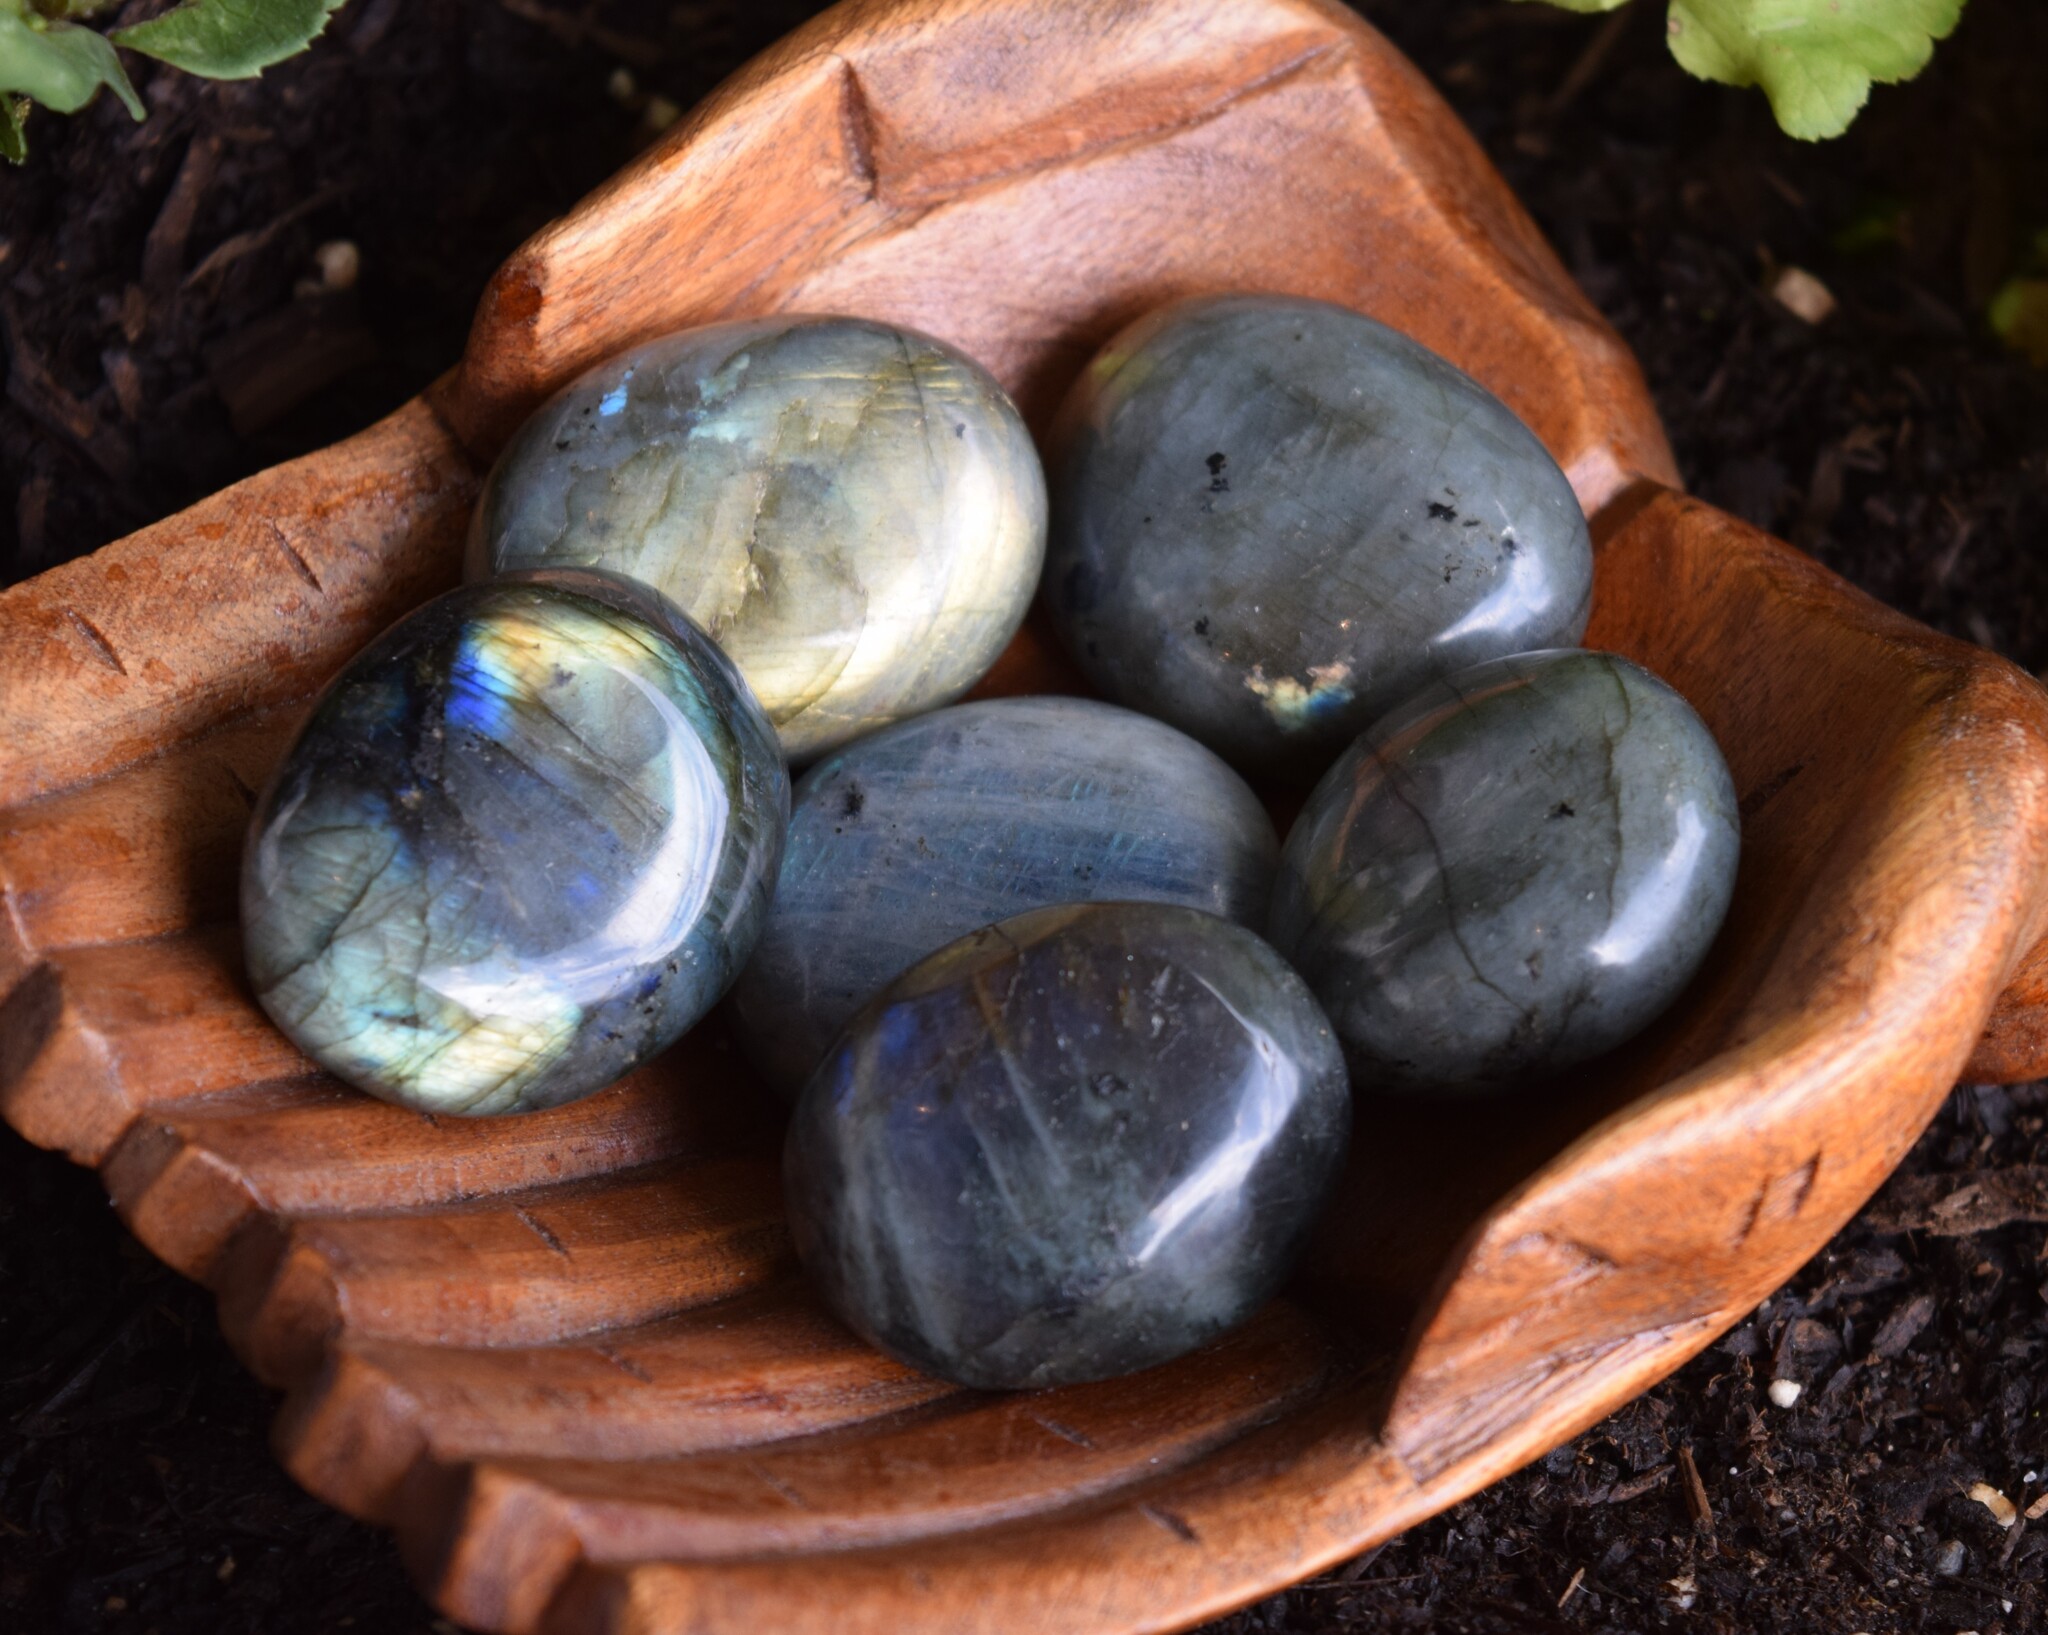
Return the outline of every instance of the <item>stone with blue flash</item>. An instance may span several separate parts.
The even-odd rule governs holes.
[[[400,622],[349,665],[321,697],[258,802],[243,859],[242,913],[248,974],[264,1010],[321,1067],[379,1098],[436,1114],[508,1114],[556,1105],[597,1091],[671,1043],[718,999],[748,955],[764,920],[787,823],[789,779],[770,724],[737,672],[703,634],[653,593],[597,573],[520,575],[447,593]]]

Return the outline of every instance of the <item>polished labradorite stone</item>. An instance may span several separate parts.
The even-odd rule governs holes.
[[[501,1114],[555,1105],[597,1090],[676,1039],[717,999],[748,954],[763,922],[785,832],[789,781],[770,726],[736,672],[704,635],[645,590],[595,574],[566,571],[461,588],[422,607],[363,652],[325,692],[258,803],[243,861],[242,910],[249,975],[263,1006],[294,1042],[335,1075],[381,1098],[436,1113]]]
[[[790,757],[800,760],[883,724],[954,700],[991,665],[1020,623],[1038,579],[1044,550],[1045,486],[1035,449],[1014,407],[988,374],[959,353],[919,334],[860,319],[775,317],[715,325],[652,341],[586,372],[537,411],[502,454],[476,511],[470,545],[471,578],[506,569],[578,565],[614,571],[658,588],[707,630],[737,664],[773,720]]]
[[[1566,1066],[1612,1048],[1645,1026],[1676,997],[1704,958],[1728,908],[1738,866],[1739,830],[1734,783],[1710,731],[1680,696],[1643,669],[1610,654],[1566,649],[1492,660],[1432,686],[1378,722],[1328,771],[1288,836],[1275,897],[1271,936],[1308,980],[1338,1030],[1356,1084],[1479,1089]]]
[[[1182,906],[1096,903],[1032,910],[949,945],[891,984],[849,1027],[806,1088],[786,1137],[785,1189],[797,1250],[830,1306],[875,1345],[937,1375],[975,1388],[1037,1387],[1108,1377],[1160,1363],[1193,1349],[1245,1318],[1276,1291],[1339,1171],[1351,1113],[1342,1060],[1328,1025],[1299,979],[1267,944],[1234,923]]]
[[[747,1054],[778,1089],[793,1098],[848,1018],[891,978],[958,936],[1030,908],[1086,900],[1156,900],[1200,908],[1252,925],[1263,922],[1278,845],[1266,812],[1244,782],[1213,754],[1171,727],[1114,706],[1077,698],[1030,697],[972,703],[929,714],[862,739],[815,765],[799,783],[779,884],[762,940],[734,992],[734,1013]]]
[[[1077,660],[1107,697],[1175,723],[1244,768],[1312,776],[1380,714],[1431,680],[1492,656],[1577,642],[1589,614],[1592,574],[1587,528],[1568,482],[1534,435],[1487,390],[1407,337],[1345,309],[1295,298],[1251,296],[1192,300],[1148,316],[1111,341],[1079,379],[1063,412],[1052,469],[1055,506],[1043,598]]]

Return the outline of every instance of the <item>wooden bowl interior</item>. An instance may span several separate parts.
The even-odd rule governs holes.
[[[1341,301],[1420,338],[1484,382],[1531,425],[1569,474],[1602,542],[1591,643],[1636,657],[1688,694],[1726,745],[1747,804],[1746,860],[1728,928],[1694,988],[1646,1038],[1565,1080],[1473,1106],[1369,1098],[1347,1192],[1301,1282],[1304,1301],[1359,1355],[1390,1354],[1482,1213],[1605,1117],[1705,1061],[1736,1034],[1821,860],[1854,871],[1836,838],[1883,769],[1862,747],[1907,723],[1925,701],[1885,640],[1847,648],[1757,590],[1748,630],[1725,625],[1718,608],[1681,620],[1620,577],[1638,560],[1603,548],[1631,515],[1630,484],[1672,478],[1669,454],[1637,370],[1431,90],[1347,14],[1316,4],[1153,6],[1127,39],[1012,49],[1040,8],[1017,1],[946,11],[944,52],[914,29],[858,38],[860,12],[835,13],[766,56],[696,115],[690,130],[513,256],[485,297],[464,361],[438,405],[472,445],[487,453],[537,399],[597,359],[665,330],[761,310],[863,313],[924,329],[958,345],[995,371],[1041,434],[1075,374],[1108,335],[1146,310],[1190,294],[1251,288]],[[1086,689],[1043,631],[1029,627],[978,694]],[[1743,678],[1784,674],[1794,652],[1825,668],[1825,681],[1772,693]],[[727,139],[708,165],[697,131]],[[1275,811],[1284,826],[1299,792],[1280,792]]]
[[[914,326],[958,345],[997,374],[1041,437],[1079,368],[1116,329],[1157,306],[1191,294],[1255,289],[1340,301],[1416,336],[1483,381],[1538,432],[1594,515],[1635,479],[1670,477],[1670,456],[1636,368],[1430,88],[1345,11],[1315,4],[1149,6],[1125,32],[1015,51],[1043,11],[1026,0],[944,8],[945,51],[913,28],[858,39],[861,9],[841,9],[762,58],[701,110],[687,130],[514,255],[486,294],[462,365],[436,403],[474,448],[488,453],[542,396],[603,356],[672,329],[765,310],[856,313]],[[1368,1108],[1349,1208],[1372,1268],[1308,1281],[1349,1337],[1368,1324],[1370,1351],[1389,1352],[1476,1215],[1599,1117],[1655,1081],[1646,1065],[1604,1064],[1570,1083],[1487,1105],[1488,1141],[1470,1139],[1471,1111],[1391,1099]],[[1088,689],[1036,620],[974,696]],[[696,134],[715,130],[729,142],[709,165]],[[1301,792],[1271,797],[1283,833]]]

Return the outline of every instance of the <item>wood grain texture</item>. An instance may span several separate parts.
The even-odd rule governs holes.
[[[991,368],[1040,426],[1079,367],[1106,337],[1138,314],[1189,292],[1254,289],[1340,300],[1398,324],[1490,385],[1540,434],[1594,510],[1638,474],[1675,481],[1670,455],[1632,359],[1574,285],[1472,141],[1411,66],[1346,9],[1320,0],[1164,0],[1083,7],[1037,0],[882,1],[838,6],[742,71],[657,148],[508,261],[487,290],[463,363],[439,402],[471,447],[488,455],[544,394],[596,359],[663,331],[762,309],[853,312],[912,325],[959,346]]]
[[[1127,1380],[1063,1391],[1055,1413],[1035,1394],[957,1393],[914,1413],[758,1446],[671,1460],[500,1459],[480,1461],[456,1473],[423,1464],[397,1502],[396,1517],[416,1570],[438,1602],[467,1622],[493,1628],[534,1627],[576,1563],[784,1558],[804,1569],[820,1554],[893,1545],[1019,1522],[1161,1477],[1287,1412],[1323,1382],[1330,1360],[1327,1340],[1313,1320],[1282,1302],[1202,1354]]]
[[[0,621],[10,661],[0,675],[0,719],[9,723],[10,744],[0,763],[0,807],[100,776],[248,712],[307,694],[400,613],[458,578],[460,538],[481,472],[422,402],[415,401],[345,443],[244,480],[184,512],[0,593]]]
[[[1709,1341],[1820,1246],[1898,1160],[1960,1067],[1991,1076],[2043,1063],[2048,921],[2048,696],[2008,665],[1887,613],[1784,545],[1671,491],[1672,464],[1638,373],[1433,92],[1369,28],[1321,0],[863,0],[825,15],[737,77],[631,169],[516,254],[486,292],[463,364],[424,399],[340,447],[272,472],[0,599],[10,734],[0,741],[0,1112],[32,1139],[94,1164],[141,1241],[217,1291],[232,1342],[286,1396],[277,1451],[312,1492],[391,1527],[439,1604],[478,1627],[539,1635],[1125,1635],[1191,1625],[1383,1539],[1586,1426]],[[535,400],[596,356],[678,324],[768,309],[857,311],[930,329],[986,361],[1039,423],[1097,340],[1159,300],[1232,288],[1336,298],[1420,336],[1499,391],[1547,441],[1596,524],[1596,641],[1663,673],[1701,709],[1727,749],[1744,802],[1746,854],[1729,925],[1684,1001],[1649,1035],[1504,1116],[1476,1149],[1465,1116],[1366,1102],[1347,1184],[1289,1298],[1207,1352],[1124,1382],[1000,1399],[955,1391],[873,1353],[820,1313],[786,1256],[770,1110],[714,1023],[604,1097],[517,1121],[436,1121],[359,1099],[319,1075],[261,1018],[240,975],[233,879],[248,802],[311,693],[379,625],[450,580],[479,465]],[[980,691],[1078,691],[1072,668],[1031,624]]]
[[[147,941],[75,946],[49,952],[0,1004],[0,1114],[29,1140],[97,1165],[137,1115],[254,1083],[313,1078],[318,1071],[260,1012],[243,974],[238,930],[216,926]]]
[[[2048,941],[2035,945],[1996,1004],[1983,1034],[1962,1075],[1973,1082],[2007,1084],[2048,1076]]]
[[[760,1158],[684,1160],[440,1209],[306,1221],[238,1235],[219,1262],[223,1329],[260,1379],[285,1386],[311,1373],[334,1332],[447,1346],[527,1343],[629,1326],[759,1287],[792,1267],[775,1163]]]
[[[632,1169],[717,1145],[733,1123],[711,1099],[678,1093],[677,1074],[690,1057],[676,1054],[598,1095],[527,1118],[499,1122],[437,1117],[378,1102],[325,1079],[211,1095],[135,1119],[101,1164],[116,1209],[161,1258],[188,1276],[205,1279],[214,1258],[241,1227],[264,1213],[300,1220],[399,1209],[425,1209]]]
[[[276,1442],[289,1469],[310,1490],[354,1513],[382,1519],[413,1463],[425,1452],[434,1465],[456,1470],[477,1459],[530,1457],[596,1461],[673,1460],[699,1451],[765,1444],[924,1406],[956,1391],[861,1344],[826,1315],[800,1280],[787,1279],[718,1304],[638,1327],[539,1347],[449,1347],[340,1337],[319,1371],[292,1391],[277,1427]]]
[[[303,716],[302,704],[231,716],[226,725],[157,753],[122,775],[0,810],[0,895],[25,940],[39,949],[147,938],[235,917],[242,837],[259,787]]]

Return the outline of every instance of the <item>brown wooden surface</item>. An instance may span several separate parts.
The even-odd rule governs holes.
[[[2013,1073],[2039,1061],[2048,958],[2007,982],[2045,930],[2048,697],[2006,664],[1889,614],[1781,544],[1669,491],[1672,465],[1638,374],[1438,99],[1369,28],[1314,0],[898,0],[842,6],[761,59],[586,206],[521,249],[489,288],[461,368],[381,425],[1,596],[0,1111],[29,1138],[95,1165],[142,1242],[219,1292],[225,1328],[253,1369],[287,1390],[276,1446],[310,1490],[396,1530],[425,1587],[449,1613],[491,1630],[603,1635],[774,1630],[780,1635],[1115,1635],[1189,1625],[1386,1537],[1576,1432],[1709,1341],[1815,1250],[1885,1177],[1958,1071]],[[511,1121],[436,1120],[365,1101],[326,1080],[262,1020],[243,982],[233,921],[236,856],[250,798],[312,690],[380,625],[451,579],[479,468],[535,398],[591,359],[663,328],[766,308],[859,311],[929,329],[990,363],[1038,424],[1100,338],[1164,298],[1236,287],[1342,299],[1435,345],[1502,394],[1547,441],[1597,524],[1596,642],[1645,661],[1694,700],[1727,748],[1745,802],[1746,852],[1734,910],[1707,970],[1652,1036],[1503,1117],[1482,1145],[1464,1114],[1364,1103],[1348,1187],[1289,1298],[1207,1352],[1129,1381],[1009,1398],[957,1392],[870,1352],[821,1314],[790,1263],[778,1213],[773,1117],[714,1022],[624,1084],[581,1105]],[[1029,627],[985,691],[1070,690],[1073,674]]]
[[[10,662],[0,673],[0,720],[8,724],[6,754],[0,757],[0,808],[81,783],[239,719],[252,710],[306,696],[398,614],[459,578],[461,534],[481,471],[423,402],[415,401],[353,439],[242,481],[199,505],[0,594]]]
[[[2048,941],[2036,944],[2002,994],[1962,1075],[1973,1082],[2007,1084],[2048,1076]]]

